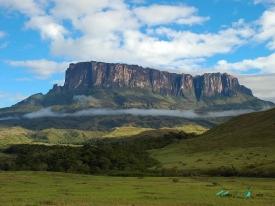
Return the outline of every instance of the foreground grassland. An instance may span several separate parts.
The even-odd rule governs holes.
[[[164,177],[146,177],[142,178],[132,177],[115,177],[101,176],[83,175],[63,173],[41,172],[0,172],[0,205],[7,206],[53,205],[71,206],[76,205],[135,205],[184,205],[194,206],[203,205],[231,205],[254,206],[274,205],[275,200],[275,196],[274,192],[275,188],[274,179],[238,178],[188,177],[178,178],[176,183],[172,181],[174,178]],[[219,190],[228,190],[231,195],[240,190],[247,189],[252,185],[252,196],[246,200],[241,198],[215,196]]]

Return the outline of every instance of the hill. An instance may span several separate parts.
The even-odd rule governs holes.
[[[166,133],[183,131],[188,132],[193,132],[200,134],[216,124],[214,122],[203,120],[189,120],[185,118],[173,117],[157,117],[149,116],[141,117],[130,115],[120,115],[118,116],[108,116],[86,117],[79,117],[55,118],[51,117],[28,119],[13,119],[0,122],[0,145],[26,143],[38,143],[61,144],[82,144],[91,139],[112,138],[126,138],[134,135],[145,136],[161,136]]]
[[[176,167],[182,170],[189,171],[198,171],[200,170],[216,172],[217,173],[229,170],[231,173],[233,168],[244,175],[251,174],[262,176],[268,176],[269,173],[275,174],[275,156],[274,152],[275,146],[275,109],[271,109],[271,110],[246,114],[235,117],[226,122],[216,126],[197,138],[181,141],[176,144],[170,145],[164,148],[151,151],[151,155],[162,163],[164,167],[169,168]],[[223,170],[222,168],[228,168]]]

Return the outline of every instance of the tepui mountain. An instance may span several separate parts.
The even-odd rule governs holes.
[[[275,103],[261,100],[253,95],[252,91],[248,88],[239,84],[238,79],[226,73],[206,73],[202,75],[193,76],[189,74],[180,74],[148,68],[144,68],[137,65],[132,65],[116,63],[108,63],[92,61],[88,62],[71,63],[66,71],[65,82],[63,86],[54,85],[52,89],[45,95],[40,93],[33,95],[10,108],[1,109],[0,115],[3,116],[14,113],[19,114],[36,111],[43,108],[50,107],[54,110],[76,111],[85,108],[110,108],[115,109],[119,108],[166,109],[177,109],[182,110],[193,109],[199,111],[210,111],[238,109],[254,109],[259,110],[265,107],[273,107]],[[79,95],[92,97],[91,101],[78,102],[79,98],[74,98]]]

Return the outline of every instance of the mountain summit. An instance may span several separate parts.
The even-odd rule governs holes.
[[[236,96],[240,93],[253,97],[251,90],[239,84],[238,79],[226,73],[223,74],[219,73],[207,73],[203,75],[194,77],[189,74],[179,74],[148,68],[143,68],[137,65],[117,64],[98,62],[93,61],[91,62],[83,62],[70,65],[66,72],[65,84],[62,87],[54,86],[52,92],[60,91],[83,90],[98,88],[139,88],[148,90],[158,94],[181,97],[188,99],[195,99],[198,101],[205,97],[214,97],[219,96],[232,97]]]

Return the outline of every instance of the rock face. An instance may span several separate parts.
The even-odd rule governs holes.
[[[193,77],[191,74],[179,74],[156,70],[149,68],[145,68],[135,65],[119,64],[107,63],[91,61],[92,62],[71,63],[66,72],[65,84],[62,87],[55,85],[51,91],[57,92],[59,91],[82,90],[93,88],[121,88],[125,87],[130,88],[138,88],[147,89],[162,95],[180,96],[189,99],[195,99],[199,100],[204,97],[225,96],[238,96],[237,91],[253,97],[251,90],[239,84],[238,79],[226,73],[223,74],[219,73],[208,73],[198,76]]]

